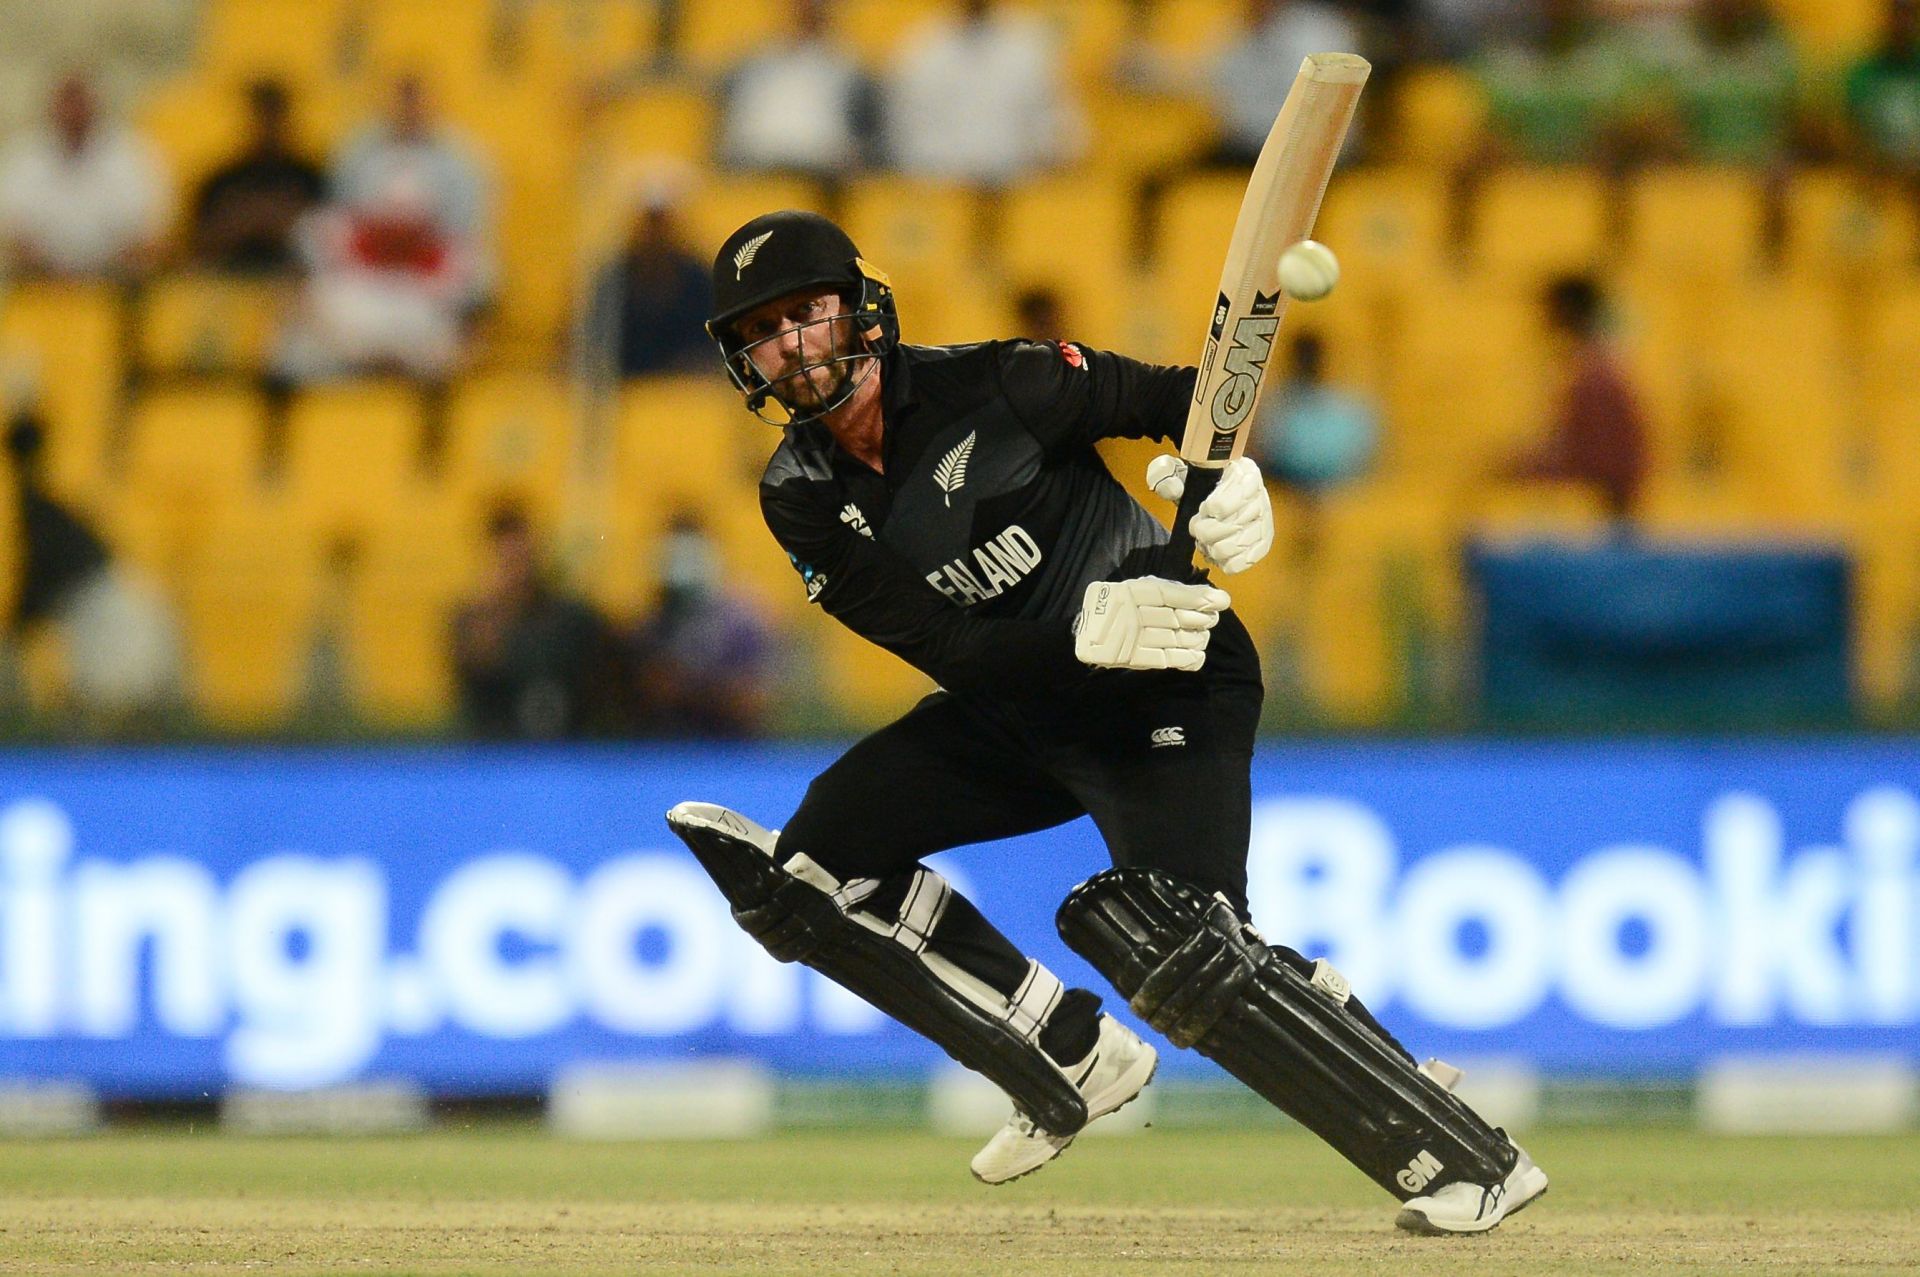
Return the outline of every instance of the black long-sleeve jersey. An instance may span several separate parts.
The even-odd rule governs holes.
[[[810,599],[857,633],[909,662],[952,692],[1021,697],[1057,692],[1092,673],[1074,658],[1071,626],[1089,582],[1140,575],[1167,533],[1112,476],[1092,445],[1107,436],[1173,440],[1182,432],[1196,374],[1194,368],[1161,367],[1068,343],[994,342],[952,347],[895,346],[882,362],[883,475],[843,452],[819,423],[790,427],[762,477],[760,496],[767,524],[800,573]]]

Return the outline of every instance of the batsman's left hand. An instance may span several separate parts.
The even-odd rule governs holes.
[[[1227,464],[1215,489],[1201,503],[1187,528],[1206,559],[1228,574],[1239,573],[1262,559],[1269,552],[1275,535],[1271,502],[1256,462],[1244,456]],[[1185,488],[1187,463],[1176,455],[1156,456],[1147,468],[1147,484],[1156,495],[1177,504]]]

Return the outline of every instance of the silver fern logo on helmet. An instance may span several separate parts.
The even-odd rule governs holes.
[[[768,231],[749,240],[738,249],[731,260],[736,267],[736,282],[741,279],[745,268],[752,264],[759,250],[774,232]]]

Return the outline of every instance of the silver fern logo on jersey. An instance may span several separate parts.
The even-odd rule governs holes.
[[[946,454],[933,473],[934,480],[943,491],[945,504],[951,509],[951,496],[964,486],[969,458],[976,442],[977,430],[972,432]]]
[[[769,240],[774,231],[767,231],[745,242],[736,252],[732,259],[733,263],[736,267],[736,281],[741,280],[745,268],[752,264],[759,250]]]

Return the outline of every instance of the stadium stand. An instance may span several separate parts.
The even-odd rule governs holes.
[[[266,403],[255,381],[276,338],[286,287],[172,271],[131,297],[103,285],[15,283],[0,302],[0,348],[11,405],[33,384],[49,420],[52,481],[98,514],[129,556],[173,591],[187,624],[196,702],[210,724],[254,730],[296,714],[330,546],[352,537],[354,690],[371,721],[413,729],[444,719],[451,699],[443,646],[446,608],[470,580],[482,511],[500,494],[518,494],[558,536],[564,565],[605,609],[628,616],[648,597],[658,528],[678,504],[698,505],[746,587],[812,651],[830,718],[873,723],[906,702],[925,682],[808,609],[787,562],[758,524],[754,482],[771,440],[716,375],[591,388],[553,370],[570,343],[583,285],[617,240],[639,181],[684,173],[683,221],[700,252],[754,212],[786,205],[834,210],[896,285],[908,340],[942,342],[1010,334],[1012,296],[1035,285],[1058,293],[1073,337],[1162,361],[1188,361],[1244,181],[1191,168],[1212,139],[1205,105],[1160,83],[1148,92],[1114,70],[1141,46],[1193,71],[1240,18],[1238,0],[1018,0],[1054,24],[1090,143],[1079,165],[995,196],[866,173],[835,194],[789,177],[728,175],[713,168],[713,80],[785,18],[765,0],[680,4],[677,25],[656,5],[622,1],[204,0],[193,53],[134,98],[130,118],[165,154],[182,200],[238,144],[245,82],[267,73],[288,81],[303,148],[325,160],[407,71],[424,73],[447,116],[480,150],[497,190],[492,237],[500,274],[469,368],[441,395],[385,381],[315,387],[288,403],[285,472],[263,484]],[[1536,435],[1551,391],[1536,292],[1550,274],[1597,266],[1618,303],[1615,332],[1654,429],[1648,526],[1687,534],[1799,533],[1843,538],[1861,565],[1857,641],[1863,690],[1872,704],[1912,697],[1920,450],[1920,226],[1910,199],[1829,157],[1785,176],[1776,239],[1758,172],[1655,166],[1616,181],[1593,167],[1492,170],[1463,206],[1455,171],[1477,143],[1485,105],[1462,67],[1413,63],[1381,89],[1368,158],[1335,178],[1319,227],[1346,271],[1338,299],[1288,319],[1323,335],[1331,375],[1376,400],[1386,426],[1378,477],[1311,510],[1282,498],[1284,536],[1313,549],[1234,589],[1317,711],[1338,722],[1386,722],[1444,687],[1465,604],[1455,549],[1472,537],[1594,536],[1601,520],[1591,492],[1501,481],[1497,466]],[[1875,32],[1874,4],[1782,0],[1774,7],[1812,62],[1812,94]],[[953,9],[941,0],[841,0],[835,27],[877,74],[919,21]],[[1114,463],[1130,487],[1151,448],[1120,447]],[[444,434],[438,465],[423,464],[423,439]]]

